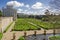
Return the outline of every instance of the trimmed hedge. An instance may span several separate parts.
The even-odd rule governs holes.
[[[50,39],[48,40],[60,40],[60,36],[52,36],[48,38]]]
[[[19,40],[25,40],[25,38],[23,36],[18,39]]]
[[[36,26],[29,23],[28,22],[27,20],[23,19],[17,19],[17,22],[16,20],[15,25],[13,29],[15,31],[23,31],[34,30],[39,30],[40,28]]]
[[[41,27],[41,28],[48,29],[53,29],[55,27],[57,29],[59,29],[60,27],[60,21],[55,23],[49,21],[49,22],[42,21],[37,19],[27,19],[27,21],[29,21]]]

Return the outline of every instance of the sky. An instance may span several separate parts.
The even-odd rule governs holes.
[[[50,7],[49,2],[52,0],[13,0],[15,1],[11,0],[0,0],[0,8],[1,10],[3,6],[4,7],[7,5],[13,5],[14,7],[15,8],[16,8],[18,13],[22,13],[31,14],[36,15],[34,14],[39,15],[43,15],[46,9],[49,9]]]

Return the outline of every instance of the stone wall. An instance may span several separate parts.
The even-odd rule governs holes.
[[[0,30],[0,32],[3,32],[8,26],[12,21],[13,23],[13,17],[2,17],[0,21],[0,27],[1,25]]]

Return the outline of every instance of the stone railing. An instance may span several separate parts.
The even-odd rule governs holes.
[[[0,32],[3,32],[8,26],[12,21],[13,23],[13,17],[1,17],[0,24]]]

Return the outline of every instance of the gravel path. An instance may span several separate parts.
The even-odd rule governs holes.
[[[37,34],[36,36],[30,35],[26,37],[26,40],[41,40],[45,39],[48,40],[49,37],[54,35],[52,34],[48,34],[45,36],[42,34]],[[56,34],[56,35],[60,35],[60,34]]]
[[[6,33],[3,33],[3,35],[2,40],[11,40],[13,35],[12,36],[13,32],[10,32],[15,23],[14,21],[12,25],[11,25]]]

